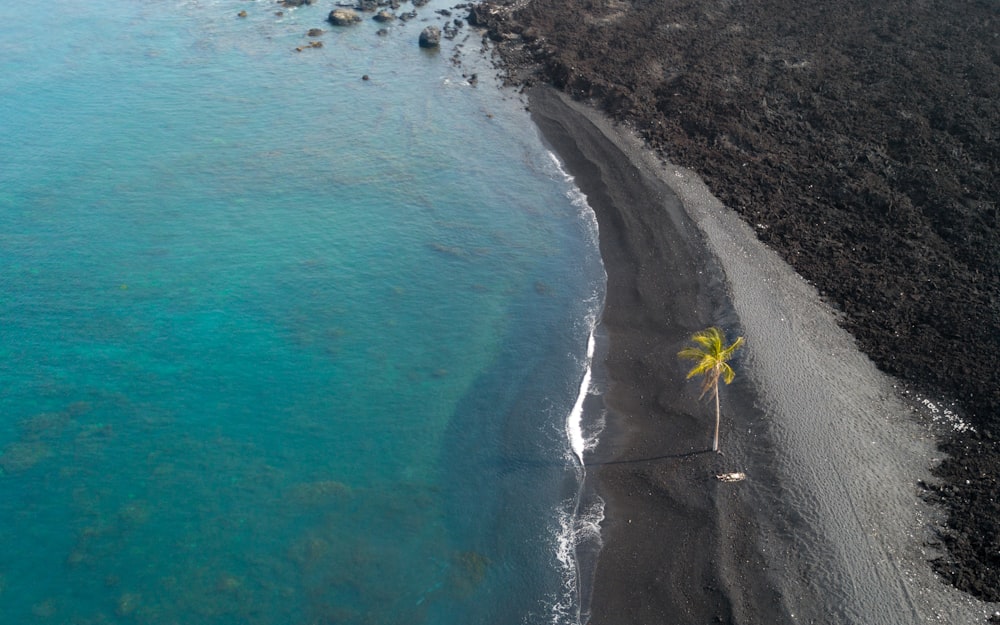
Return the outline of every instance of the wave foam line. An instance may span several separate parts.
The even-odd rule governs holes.
[[[601,499],[584,504],[584,493],[586,470],[583,454],[596,442],[596,434],[591,441],[585,436],[583,422],[585,401],[591,390],[593,360],[596,348],[596,313],[592,312],[587,319],[589,330],[586,355],[583,365],[584,371],[575,402],[565,421],[565,429],[569,445],[565,455],[576,476],[577,489],[573,497],[565,501],[557,512],[558,526],[555,533],[555,555],[562,572],[563,582],[562,596],[553,600],[550,609],[551,625],[581,625],[584,621],[584,612],[579,552],[581,548],[599,550],[602,543],[600,524],[604,517],[604,503]]]
[[[582,426],[583,408],[584,401],[589,393],[592,375],[592,364],[595,347],[595,339],[593,328],[589,334],[585,369],[584,374],[575,403],[567,419],[566,424],[567,433],[572,450],[580,465],[584,465],[583,455],[588,443],[583,434]]]
[[[584,593],[582,587],[580,553],[584,551],[594,556],[604,546],[600,528],[604,518],[604,502],[598,496],[584,502],[586,470],[584,454],[595,447],[603,427],[603,418],[600,423],[587,424],[588,438],[583,422],[585,401],[591,392],[593,359],[596,349],[596,329],[601,307],[602,289],[597,289],[594,294],[591,309],[585,320],[589,330],[586,355],[583,365],[583,375],[574,404],[565,421],[565,431],[570,448],[566,455],[567,462],[571,463],[577,479],[576,495],[562,503],[557,510],[558,526],[555,530],[555,555],[562,572],[563,588],[561,597],[553,597],[549,607],[551,625],[580,625],[589,619],[589,606],[584,606]],[[552,151],[547,152],[556,174],[567,186],[566,197],[578,211],[595,250],[598,249],[598,225],[596,216],[585,195],[576,185],[574,177],[567,172],[557,154]]]
[[[598,552],[603,545],[600,526],[604,519],[604,501],[598,498],[581,511],[579,493],[576,499],[558,513],[559,530],[556,537],[556,556],[563,573],[563,596],[559,599],[554,599],[550,609],[551,625],[581,625],[587,620],[583,611],[580,583],[580,565],[577,553],[582,544]]]
[[[575,183],[575,177],[567,172],[562,162],[556,153],[550,150],[546,152],[558,175],[569,187],[565,194],[570,203],[579,210],[586,226],[587,232],[595,249],[598,249],[598,225],[596,214],[590,205],[586,196]]]

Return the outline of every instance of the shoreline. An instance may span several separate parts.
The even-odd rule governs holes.
[[[696,593],[700,583],[694,578],[713,574],[699,553],[712,548],[713,537],[700,535],[691,526],[680,523],[670,529],[671,549],[680,560],[700,565],[700,575],[684,574],[669,578],[668,588],[673,589],[671,599],[655,607],[603,578],[607,573],[609,559],[621,560],[619,577],[627,584],[625,573],[629,567],[645,572],[658,569],[654,560],[642,558],[645,540],[652,532],[650,525],[670,516],[666,509],[652,509],[632,495],[641,489],[643,476],[631,467],[643,467],[642,458],[670,455],[687,457],[686,466],[714,459],[698,453],[708,445],[707,436],[698,442],[698,424],[688,405],[686,420],[673,422],[677,427],[667,432],[678,446],[664,447],[665,440],[638,442],[634,423],[624,423],[618,415],[643,412],[667,416],[658,406],[658,398],[645,390],[655,386],[654,372],[628,362],[631,353],[647,353],[647,341],[668,341],[671,335],[685,337],[700,325],[699,315],[713,308],[713,297],[703,289],[694,269],[700,251],[698,238],[686,240],[684,248],[671,253],[657,241],[645,246],[647,253],[663,252],[656,262],[687,266],[691,271],[667,287],[661,283],[662,273],[639,268],[650,260],[631,257],[632,250],[643,245],[626,240],[630,233],[651,235],[657,221],[650,211],[656,203],[655,194],[629,183],[628,178],[633,172],[626,162],[607,158],[607,146],[598,133],[582,136],[574,132],[586,126],[578,119],[563,119],[571,110],[559,108],[565,103],[553,91],[531,90],[528,97],[534,121],[586,197],[598,218],[600,247],[608,279],[605,306],[599,325],[608,342],[602,367],[608,389],[603,399],[608,419],[597,449],[587,457],[588,477],[606,504],[602,535],[604,546],[598,556],[590,611],[593,624],[605,622],[605,614],[628,617],[628,622],[662,621],[670,616],[671,606],[682,603],[684,594]],[[675,324],[659,326],[654,309],[668,306],[658,295],[670,292],[693,303]],[[619,210],[623,204],[645,201],[647,210],[636,214],[635,218],[651,217],[650,221],[624,224],[632,215]],[[698,609],[700,623],[713,618],[721,607],[717,597]],[[681,488],[669,496],[695,511],[699,506]],[[680,238],[694,233],[690,222],[676,234]],[[684,221],[679,203],[672,206],[674,219]],[[602,165],[620,165],[612,171],[601,170]],[[643,277],[654,282],[648,285],[636,285]],[[706,510],[700,510],[702,520],[710,518]],[[579,143],[587,138],[593,141],[584,147]],[[615,448],[625,448],[628,453],[615,453]],[[695,581],[689,588],[685,581]]]
[[[741,221],[711,196],[693,173],[668,166],[600,114],[544,86],[527,92],[533,119],[545,139],[562,160],[597,215],[608,286],[601,328],[609,343],[603,368],[609,386],[603,398],[607,424],[597,449],[587,456],[588,479],[606,503],[602,550],[596,560],[590,604],[590,623],[860,623],[982,622],[995,608],[948,587],[932,573],[924,540],[932,511],[918,497],[917,482],[929,479],[935,440],[927,426],[920,426],[887,379],[863,356],[812,287],[762,245]],[[736,362],[737,380],[723,391],[722,455],[707,453],[711,436],[708,412],[675,356],[692,332],[716,324],[732,336],[746,334],[749,346]],[[726,485],[713,478],[718,472],[746,471],[747,482]]]
[[[511,86],[551,85],[620,122],[657,153],[694,170],[710,189],[837,311],[838,322],[880,369],[950,410],[972,427],[944,433],[939,444],[944,456],[920,494],[945,512],[933,541],[946,548],[932,568],[952,585],[985,601],[1000,602],[1000,567],[996,558],[1000,440],[1000,392],[991,377],[1000,366],[1000,226],[996,202],[1000,181],[994,129],[1000,121],[1000,42],[995,35],[995,8],[988,2],[930,6],[895,0],[880,4],[848,1],[831,10],[829,3],[771,0],[761,3],[607,3],[499,0],[474,6],[468,20],[491,40],[501,79]]]

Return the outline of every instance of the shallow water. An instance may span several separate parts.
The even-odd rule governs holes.
[[[383,38],[369,21],[347,30],[330,29],[319,6],[276,12],[270,3],[221,0],[97,5],[63,1],[47,5],[44,14],[27,5],[0,6],[0,284],[0,470],[0,612],[9,623],[216,623],[575,622],[578,609],[573,566],[563,549],[580,477],[566,425],[587,366],[587,342],[604,287],[591,214],[541,143],[516,97],[495,90],[473,34],[427,54],[414,43],[423,22],[393,25]],[[312,27],[325,28],[324,47],[295,52]],[[433,23],[444,4],[432,2],[419,15]],[[462,67],[449,60],[459,42],[468,53]],[[478,71],[478,88],[462,77]]]

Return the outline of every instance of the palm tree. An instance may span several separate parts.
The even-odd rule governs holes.
[[[712,451],[718,452],[720,413],[718,384],[720,377],[727,385],[735,378],[735,372],[728,363],[734,353],[744,342],[743,337],[738,337],[730,346],[724,346],[724,336],[718,327],[711,327],[693,334],[691,340],[698,345],[685,348],[678,353],[679,358],[696,361],[695,366],[687,373],[687,380],[699,375],[704,376],[701,397],[711,390],[714,395],[716,412],[715,433]]]

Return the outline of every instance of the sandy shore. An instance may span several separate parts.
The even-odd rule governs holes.
[[[752,231],[712,196],[693,173],[663,163],[600,115],[545,87],[528,93],[534,121],[581,187],[598,217],[601,249],[609,279],[602,331],[608,336],[607,391],[603,397],[608,426],[598,449],[587,458],[588,477],[607,504],[603,546],[594,575],[590,621],[596,625],[642,623],[855,623],[859,625],[982,622],[1000,606],[976,601],[939,581],[927,563],[931,509],[919,498],[917,481],[929,479],[936,452],[929,418],[915,410],[857,348],[812,287],[760,243]],[[723,390],[722,456],[710,452],[712,415],[675,355],[692,332],[710,325],[720,325],[730,336],[745,335],[748,344],[737,361],[738,380]],[[747,480],[734,484],[721,483],[713,476],[726,471],[745,471]]]

